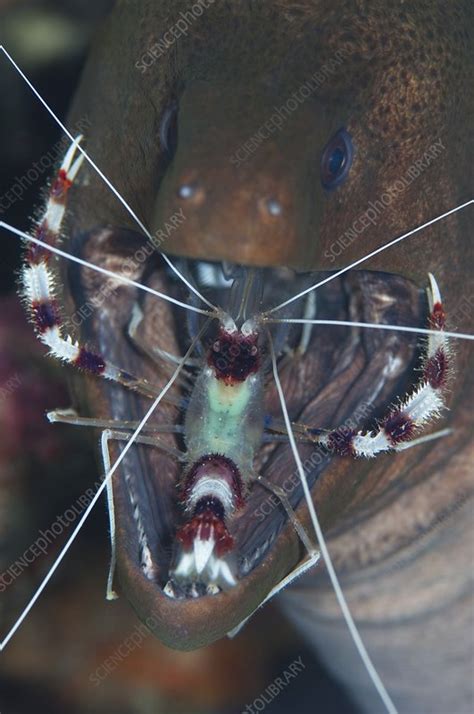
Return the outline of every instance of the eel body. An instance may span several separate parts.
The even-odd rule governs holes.
[[[69,120],[73,124],[86,114],[92,125],[86,148],[152,232],[164,236],[159,249],[171,255],[260,266],[326,271],[346,266],[386,242],[469,199],[473,184],[472,137],[468,117],[472,115],[472,3],[424,0],[408,3],[356,0],[250,2],[246,0],[201,3],[202,13],[190,19],[188,3],[163,2],[117,3],[91,52]],[[331,459],[311,490],[347,600],[382,678],[401,712],[466,712],[471,710],[473,653],[472,371],[469,367],[469,345],[456,344],[456,370],[442,426],[454,429],[448,438],[371,461]],[[363,295],[369,316],[380,317],[389,301],[395,311],[384,316],[422,324],[423,312],[417,301],[428,271],[435,274],[443,292],[450,327],[468,332],[472,305],[472,206],[432,225],[369,261],[348,289]],[[292,526],[283,527],[265,559],[229,594],[185,602],[168,600],[136,567],[124,477],[117,487],[119,570],[122,586],[141,618],[154,614],[157,635],[173,647],[194,648],[222,636],[255,607],[264,595],[302,556]],[[282,605],[366,712],[382,710],[355,653],[323,567],[297,584],[282,597]],[[115,254],[141,244],[134,222],[92,170],[86,166],[71,200],[71,233],[84,238],[82,250],[87,257],[118,266]],[[378,342],[365,356],[347,400],[336,394],[341,364],[324,363],[333,376],[317,389],[313,382],[324,374],[322,361],[311,373],[315,353],[299,363],[286,383],[291,404],[319,426],[347,417],[370,389],[362,374],[393,348]],[[126,366],[152,376],[151,368],[126,345],[113,343],[112,333],[123,334],[135,295],[124,287],[107,307],[106,319],[93,318],[87,337],[97,341]],[[351,137],[354,159],[345,183],[328,192],[321,184],[320,165],[325,146],[342,127]],[[120,390],[89,381],[87,390],[94,412],[125,418],[140,407],[120,397]],[[166,311],[159,312],[144,304],[149,341],[160,334],[177,347],[176,327]],[[171,483],[177,473],[159,457],[146,454],[126,468],[164,472]],[[385,385],[383,395],[390,402],[407,383],[403,374]],[[163,227],[181,210],[186,217],[178,229],[165,234]],[[294,468],[284,457],[273,462],[274,473]],[[309,529],[307,511],[301,503],[297,512]],[[320,339],[311,349],[325,351]]]

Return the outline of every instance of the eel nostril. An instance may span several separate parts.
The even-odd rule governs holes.
[[[197,189],[195,185],[188,184],[184,184],[179,187],[177,192],[179,197],[185,199],[189,199],[194,197]]]
[[[273,216],[279,216],[282,212],[282,207],[279,201],[273,198],[271,198],[266,200],[265,207],[268,213]]]
[[[198,207],[204,203],[205,199],[205,191],[198,183],[192,182],[184,182],[178,187],[177,192],[178,198],[185,200],[189,206]]]

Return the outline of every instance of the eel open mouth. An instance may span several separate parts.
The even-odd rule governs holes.
[[[129,451],[113,487],[116,503],[118,569],[121,585],[141,618],[167,643],[180,648],[194,648],[223,635],[252,611],[274,585],[302,560],[306,552],[279,500],[259,482],[249,484],[244,504],[226,523],[234,546],[228,562],[237,585],[224,589],[205,578],[182,582],[171,576],[176,559],[176,533],[184,518],[177,492],[183,477],[183,464],[157,448],[138,444]],[[277,352],[280,376],[291,421],[312,428],[371,428],[386,412],[395,399],[405,393],[415,381],[421,341],[415,334],[340,326],[315,326],[305,331],[300,325],[274,324],[270,327]],[[346,320],[425,327],[428,311],[425,291],[399,275],[365,271],[351,271],[321,286],[311,307],[318,319]],[[292,507],[300,516],[306,509],[293,455],[284,435],[281,410],[268,359],[268,344],[263,331],[260,337],[265,375],[265,435],[254,462],[254,471],[284,490]],[[125,330],[137,295],[127,287],[122,289],[114,304],[114,325],[108,317],[94,321],[94,339],[118,363],[162,386],[175,367],[168,364],[157,378],[157,367],[127,340],[112,340],[111,330]],[[173,354],[183,354],[203,318],[187,312],[187,325],[181,310],[148,295],[141,302],[144,329],[143,342]],[[261,272],[264,284],[263,310],[269,309],[324,277],[329,273],[296,274],[286,269],[266,269]],[[179,266],[195,279],[197,286],[211,302],[226,309],[229,298],[229,265],[183,261]],[[107,394],[107,412],[114,419],[129,420],[142,418],[149,401],[112,383],[100,387]],[[182,424],[197,369],[191,369],[170,393],[170,398],[152,419],[154,424]],[[324,472],[333,458],[320,447],[301,441],[299,449],[310,487],[324,482]],[[150,270],[144,281],[174,297],[189,299],[181,284],[165,270]],[[327,528],[333,526],[351,502],[342,484],[340,504],[329,492],[320,514]],[[280,312],[277,317],[303,317],[309,301],[302,298]],[[174,448],[184,449],[182,434],[162,433],[159,437]],[[203,353],[219,327],[215,319],[198,348],[205,364]]]

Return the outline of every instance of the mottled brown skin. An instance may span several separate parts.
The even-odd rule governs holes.
[[[289,265],[308,270],[338,268],[470,197],[472,178],[469,80],[472,76],[472,4],[419,1],[403,5],[387,2],[219,2],[207,10],[165,56],[142,74],[134,64],[187,7],[179,2],[118,3],[89,60],[70,120],[88,114],[93,127],[87,139],[87,149],[151,229],[159,228],[173,211],[182,207],[188,220],[163,248],[166,252],[261,265]],[[368,462],[333,459],[312,491],[352,611],[380,673],[401,711],[468,712],[472,697],[472,604],[467,601],[472,552],[472,388],[467,345],[456,345],[456,374],[442,426],[452,426],[455,433],[441,441]],[[150,611],[157,617],[157,635],[173,647],[193,648],[217,638],[233,627],[296,562],[301,549],[291,526],[282,531],[266,560],[229,593],[192,602],[170,602],[140,575],[134,563],[124,507],[119,528],[121,583],[142,618]],[[471,207],[373,259],[365,267],[405,275],[423,287],[428,269],[437,276],[452,326],[471,332],[462,306],[472,265]],[[368,711],[381,711],[365,672],[359,666],[322,568],[284,598],[291,614]],[[239,169],[230,162],[231,155],[259,128],[267,116],[339,50],[348,55],[335,73]],[[134,228],[133,222],[87,166],[72,204],[76,232],[104,224]],[[330,248],[358,216],[440,139],[446,149],[378,218],[333,261]],[[347,182],[336,191],[325,194],[319,183],[319,159],[326,142],[341,125],[352,135],[356,154]],[[159,124],[166,106],[176,97],[180,100],[178,152],[169,166],[159,142]],[[94,413],[110,411],[111,398],[102,385],[90,381],[89,394]],[[306,407],[329,419],[343,419],[344,407],[326,414],[324,397],[328,389]],[[199,190],[192,201],[177,198],[176,190],[187,181],[197,182]],[[284,209],[279,217],[269,216],[264,201],[277,197]],[[120,330],[130,306],[109,306]],[[304,366],[295,367],[294,380],[304,380]],[[308,523],[305,506],[298,513]]]

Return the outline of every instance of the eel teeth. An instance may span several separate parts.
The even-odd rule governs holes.
[[[164,594],[171,599],[183,599],[187,597],[197,598],[206,595],[213,596],[219,594],[222,590],[216,583],[209,583],[205,586],[201,583],[192,582],[192,583],[186,585],[186,590],[184,590],[182,586],[170,579],[167,582],[163,589]]]
[[[275,539],[276,534],[274,533],[265,540],[263,544],[256,548],[250,556],[244,558],[241,563],[241,572],[245,575],[247,575],[266,552],[269,548]]]

